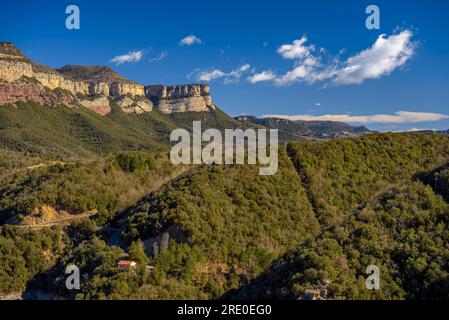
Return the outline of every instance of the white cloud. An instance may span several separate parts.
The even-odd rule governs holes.
[[[270,70],[266,70],[248,77],[247,79],[248,81],[249,82],[254,84],[255,83],[267,81],[270,81],[276,78],[276,75]]]
[[[332,81],[333,84],[338,85],[359,84],[368,79],[377,79],[385,75],[388,75],[396,69],[402,66],[414,55],[416,44],[411,41],[413,34],[410,30],[404,30],[401,33],[387,37],[384,35],[380,35],[372,47],[361,52],[347,59],[343,67],[336,73],[336,77]]]
[[[316,102],[314,105],[314,106],[319,107],[321,106],[321,103],[320,102]]]
[[[245,64],[227,73],[217,69],[215,69],[211,71],[204,71],[199,73],[197,77],[199,81],[207,81],[207,82],[220,78],[224,78],[225,83],[229,83],[238,82],[243,74],[248,71],[251,67],[249,64]]]
[[[417,112],[399,111],[393,114],[360,115],[362,116],[342,114],[313,115],[263,115],[262,118],[272,117],[292,120],[293,121],[297,120],[308,121],[331,121],[353,123],[378,123],[399,124],[410,123],[431,122],[438,121],[449,118],[449,116],[447,115],[437,113]]]
[[[245,64],[241,66],[238,69],[234,70],[229,73],[229,76],[234,77],[241,77],[242,74],[250,69],[251,66],[249,64]]]
[[[126,54],[116,56],[110,60],[110,62],[115,64],[118,65],[128,62],[136,62],[140,61],[143,56],[144,52],[144,50],[139,50],[135,51],[131,51]]]
[[[312,68],[308,67],[304,65],[299,65],[292,70],[281,76],[275,78],[274,80],[276,84],[277,85],[281,85],[279,86],[285,85],[301,80],[307,80],[311,75],[313,71]]]
[[[280,46],[277,51],[283,58],[294,60],[294,64],[293,69],[281,75],[278,75],[266,81],[272,81],[277,85],[282,86],[291,84],[297,82],[305,82],[310,84],[318,82],[325,82],[325,86],[331,85],[336,86],[355,84],[360,84],[369,79],[378,79],[383,76],[388,75],[405,64],[414,55],[417,44],[412,41],[413,33],[409,30],[405,30],[399,33],[389,36],[381,35],[370,48],[364,50],[348,58],[344,61],[340,60],[341,50],[337,56],[331,56],[327,54],[327,50],[323,48],[316,50],[316,45],[307,45],[308,38],[304,36],[300,39],[296,40],[291,44],[285,44]]]
[[[408,129],[407,131],[412,132],[427,131],[436,131],[436,129],[434,128],[429,129],[423,128],[410,128],[412,129]]]
[[[308,40],[306,36],[304,36],[300,39],[296,40],[294,40],[292,44],[285,44],[280,46],[277,50],[277,51],[283,58],[288,59],[297,59],[309,56],[314,49],[314,45],[308,46],[304,45]]]
[[[218,78],[224,77],[227,74],[223,72],[220,70],[216,69],[209,72],[201,72],[199,75],[198,79],[201,81],[211,81]]]
[[[196,44],[201,44],[202,42],[202,40],[196,36],[192,34],[190,35],[189,35],[180,40],[179,45],[182,46],[190,46]]]
[[[160,61],[168,57],[168,55],[167,51],[164,51],[162,52],[157,56],[153,58],[149,59],[149,62],[155,62]]]

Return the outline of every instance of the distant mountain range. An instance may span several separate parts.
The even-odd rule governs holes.
[[[287,119],[275,118],[271,117],[265,118],[259,118],[252,116],[239,116],[234,118],[242,123],[260,125],[272,129],[278,129],[280,132],[280,137],[284,140],[296,140],[316,138],[322,139],[326,139],[342,137],[347,137],[363,135],[371,132],[369,129],[363,126],[352,126],[342,122],[320,121],[292,121]]]

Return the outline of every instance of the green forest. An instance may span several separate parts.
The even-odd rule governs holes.
[[[351,138],[288,142],[280,148],[278,173],[272,176],[260,176],[258,165],[214,165],[174,166],[169,159],[168,131],[177,126],[188,128],[192,120],[204,120],[207,126],[246,127],[219,110],[206,114],[167,115],[157,112],[140,115],[127,115],[115,108],[108,116],[102,117],[82,109],[49,108],[24,102],[17,107],[8,106],[0,108],[0,273],[0,295],[46,293],[55,298],[86,299],[301,299],[312,295],[324,299],[448,299],[449,292],[449,136],[433,133],[373,133]],[[81,286],[80,290],[67,290],[65,268],[72,263],[81,269]],[[381,290],[368,290],[365,285],[366,269],[370,265],[378,266],[381,273]],[[128,258],[138,263],[134,270],[118,271],[117,261]]]

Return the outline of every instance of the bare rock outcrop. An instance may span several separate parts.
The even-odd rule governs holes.
[[[61,104],[69,106],[77,104],[78,99],[69,93],[58,90],[53,91],[46,88],[41,84],[30,78],[23,77],[22,79],[9,83],[0,81],[0,105],[8,104],[17,105],[18,102],[26,102],[30,101],[37,102],[43,105],[51,106],[61,105]]]
[[[145,86],[145,95],[155,104],[155,108],[164,113],[170,114],[176,112],[207,112],[215,108],[211,99],[209,86],[204,84],[193,84],[189,85],[176,85],[172,86],[160,85]]]
[[[176,224],[169,226],[166,231],[153,237],[144,240],[144,249],[147,254],[151,256],[156,256],[164,250],[169,250],[169,245],[171,239],[179,243],[183,243],[185,240],[185,236],[181,226]]]
[[[108,96],[118,97],[123,95],[140,96],[144,96],[144,86],[142,85],[126,79],[112,70],[112,68],[104,66],[66,66],[56,70],[64,76],[76,82],[81,82],[88,83],[88,90],[89,94],[102,94]]]
[[[119,97],[123,95],[144,96],[144,86],[126,79],[113,71],[110,67],[88,66],[67,66],[56,70],[42,66],[30,60],[19,51],[13,44],[5,42],[0,42],[0,80],[9,83],[19,80],[24,76],[38,80],[44,86],[53,90],[57,88],[63,89],[68,91],[75,95],[80,94],[86,95],[93,94],[101,94],[107,96]]]
[[[12,104],[14,105],[18,102],[35,101],[46,105],[53,106],[53,101],[49,95],[48,95],[38,87],[24,84],[16,84],[5,83],[0,85],[0,105],[8,104]]]
[[[111,112],[111,108],[109,100],[106,96],[100,96],[100,97],[92,99],[87,99],[81,100],[81,104],[88,109],[100,115],[104,116],[110,113]]]
[[[117,101],[117,105],[126,113],[130,113],[141,114],[147,112],[151,112],[153,109],[153,103],[149,100],[145,98],[138,98],[136,97],[132,98],[128,96],[123,96],[122,98]]]
[[[71,107],[81,105],[103,116],[111,112],[110,102],[114,100],[124,112],[139,114],[152,111],[153,108],[167,114],[178,112],[206,112],[215,109],[211,99],[209,86],[204,84],[178,85],[171,86],[161,85],[153,85],[145,87],[141,84],[126,79],[107,66],[77,66],[69,65],[56,70],[36,63],[28,58],[10,42],[0,42],[0,105],[7,103],[14,104],[19,101],[34,101],[51,106],[59,103]],[[55,98],[51,91],[59,91]],[[24,79],[33,80],[24,83]]]

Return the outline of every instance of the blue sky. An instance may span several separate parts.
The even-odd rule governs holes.
[[[449,129],[449,11],[449,0],[411,1],[316,0],[312,1],[202,1],[83,1],[66,1],[9,1],[0,5],[0,40],[13,42],[35,61],[54,67],[70,64],[89,65],[109,65],[127,78],[146,84],[171,84],[197,82],[209,82],[214,102],[228,114],[278,115],[301,119],[330,119],[341,120],[379,130]],[[76,4],[81,10],[81,30],[69,30],[65,28],[66,6]],[[367,30],[365,7],[375,3],[380,9],[381,30]]]

